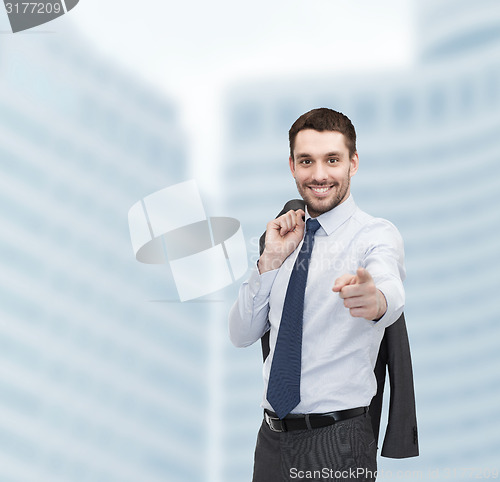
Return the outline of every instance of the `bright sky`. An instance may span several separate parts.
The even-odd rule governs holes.
[[[170,2],[162,0],[82,0],[69,15],[81,31],[102,54],[125,66],[182,104],[184,127],[194,139],[191,155],[193,159],[203,157],[203,165],[195,167],[211,183],[210,172],[204,172],[207,152],[217,155],[217,117],[221,89],[233,80],[263,77],[278,73],[282,75],[335,72],[342,70],[369,70],[406,65],[412,61],[414,22],[410,0],[256,0],[247,3],[231,0],[199,0]],[[201,130],[201,125],[212,125],[212,131]]]

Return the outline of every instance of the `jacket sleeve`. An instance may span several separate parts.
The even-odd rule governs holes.
[[[387,339],[387,360],[390,384],[390,398],[388,424],[385,435],[381,453],[383,457],[398,458],[405,458],[419,455],[417,423],[412,366],[409,342],[404,315],[398,321],[386,329],[385,335]]]

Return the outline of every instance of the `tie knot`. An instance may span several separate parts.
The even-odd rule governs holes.
[[[306,222],[306,232],[309,233],[314,234],[321,226],[318,220],[317,219],[309,218]]]

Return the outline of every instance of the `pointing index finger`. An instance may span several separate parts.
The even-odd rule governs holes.
[[[340,292],[342,288],[348,285],[353,284],[356,282],[356,276],[348,273],[346,273],[335,280],[334,287],[333,285],[332,291],[336,292]]]
[[[368,282],[372,280],[372,278],[370,274],[365,268],[359,267],[356,274],[358,284],[359,283],[364,283]]]

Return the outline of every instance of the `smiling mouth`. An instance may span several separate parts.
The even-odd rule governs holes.
[[[319,195],[327,193],[333,186],[309,186],[309,187],[315,194],[319,194]]]

